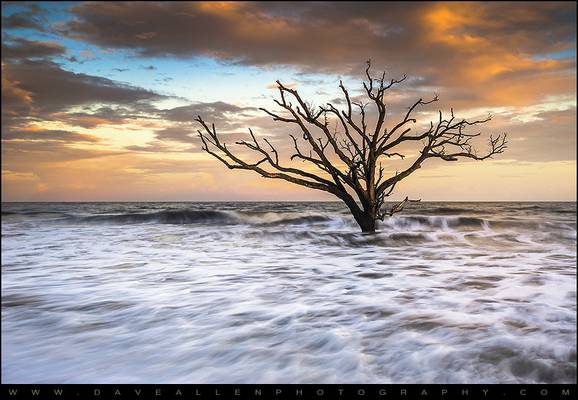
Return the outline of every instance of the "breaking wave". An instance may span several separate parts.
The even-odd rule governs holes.
[[[103,223],[116,224],[144,224],[149,223],[182,225],[193,224],[207,224],[230,225],[243,224],[272,226],[281,225],[302,225],[327,222],[335,220],[329,216],[317,215],[303,215],[263,212],[265,213],[246,213],[230,211],[206,210],[196,210],[186,209],[184,210],[167,210],[151,213],[134,213],[107,215],[97,215],[82,217],[69,217],[66,222]]]
[[[110,214],[83,216],[73,216],[56,213],[35,213],[39,215],[58,215],[61,221],[67,223],[112,224],[122,225],[137,224],[161,224],[184,225],[206,224],[213,225],[251,225],[269,227],[289,225],[303,226],[312,225],[322,225],[337,228],[353,228],[357,226],[352,216],[346,213],[323,214],[291,212],[262,212],[252,211],[248,212],[225,210],[170,209],[146,213],[133,212],[118,214]],[[438,230],[481,230],[495,228],[511,228],[542,229],[549,224],[549,228],[575,229],[575,224],[567,224],[540,223],[533,221],[510,219],[494,220],[496,219],[456,215],[436,215],[432,216],[420,215],[397,215],[378,222],[378,229],[385,231],[405,231],[429,229]],[[8,212],[2,215],[13,215],[18,213]]]
[[[220,223],[222,224],[233,223],[237,223],[238,221],[234,214],[220,211],[200,210],[167,210],[163,211],[150,213],[133,213],[110,215],[96,215],[84,217],[72,217],[69,221],[76,222],[99,223],[124,224],[136,224],[149,223],[172,224]]]

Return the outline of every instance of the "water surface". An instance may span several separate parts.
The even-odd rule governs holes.
[[[417,203],[381,224],[377,235],[361,234],[345,208],[339,203],[2,203],[2,382],[7,383],[526,383],[576,383],[576,203]]]

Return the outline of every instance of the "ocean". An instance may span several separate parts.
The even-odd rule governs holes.
[[[576,383],[576,203],[412,203],[403,212],[380,223],[378,234],[362,234],[347,210],[341,203],[264,202],[170,203],[2,203],[2,383],[520,383]]]

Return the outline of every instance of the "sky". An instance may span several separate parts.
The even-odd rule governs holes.
[[[426,161],[420,169],[397,186],[391,200],[408,197],[431,201],[576,201],[576,2],[365,2],[2,2],[2,201],[197,201],[334,200],[330,194],[260,177],[252,171],[230,170],[202,150],[195,116],[212,123],[233,150],[235,141],[249,138],[249,127],[259,138],[268,138],[278,149],[285,164],[302,168],[301,162],[289,160],[295,127],[274,120],[258,108],[278,111],[276,79],[295,89],[315,107],[330,102],[343,110],[344,102],[339,86],[341,79],[355,101],[364,101],[362,84],[366,60],[371,59],[376,76],[385,71],[387,79],[408,75],[406,81],[387,92],[387,126],[394,126],[417,99],[438,95],[440,100],[416,112],[417,130],[452,108],[458,117],[483,118],[491,114],[492,120],[474,130],[482,134],[477,145],[484,152],[489,134],[508,133],[507,151],[486,161],[462,160],[458,162]],[[404,150],[406,159],[385,161],[386,172],[392,175],[419,154],[420,142]],[[236,150],[242,157],[252,158],[243,148]],[[369,122],[375,113],[368,109]]]

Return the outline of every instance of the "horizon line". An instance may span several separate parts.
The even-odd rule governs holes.
[[[121,200],[117,201],[113,200],[99,200],[95,201],[89,200],[60,200],[56,201],[44,200],[36,201],[1,201],[2,204],[9,203],[344,203],[340,200]],[[576,199],[572,200],[420,200],[421,203],[509,203],[577,203]],[[398,200],[391,200],[385,203],[400,201]]]

